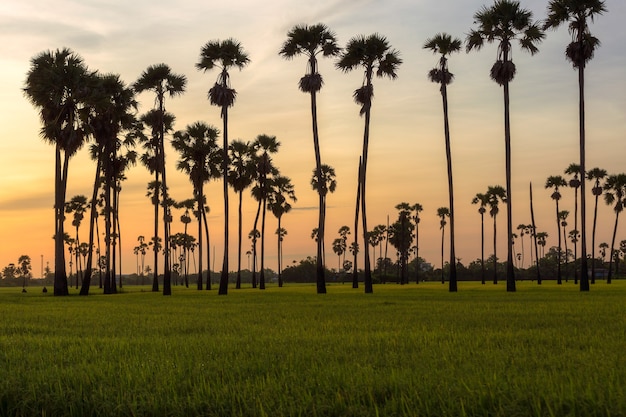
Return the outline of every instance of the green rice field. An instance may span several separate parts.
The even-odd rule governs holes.
[[[590,293],[582,293],[572,284],[518,282],[518,292],[506,293],[504,284],[459,283],[459,293],[449,293],[442,283],[376,285],[371,295],[342,284],[328,285],[328,295],[316,295],[314,286],[302,285],[281,288],[229,290],[228,296],[218,296],[216,292],[174,287],[171,298],[149,292],[149,287],[125,287],[123,294],[55,297],[34,286],[24,295],[19,287],[0,289],[0,416],[470,416],[626,416],[626,280],[608,285],[602,282],[593,285]]]

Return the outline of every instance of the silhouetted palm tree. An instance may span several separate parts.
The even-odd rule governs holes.
[[[415,241],[416,263],[416,284],[419,284],[420,257],[419,256],[419,232],[420,214],[423,210],[423,206],[419,203],[415,203],[411,208],[414,213],[412,220],[414,220],[416,233],[415,234]]]
[[[215,83],[209,90],[208,95],[211,104],[221,108],[221,115],[223,122],[223,143],[222,147],[223,155],[222,167],[223,179],[224,214],[224,256],[218,293],[225,296],[228,291],[229,235],[228,174],[228,108],[233,106],[236,96],[236,89],[230,88],[229,71],[231,67],[243,68],[251,61],[244,51],[240,43],[233,39],[228,39],[223,41],[210,41],[203,46],[201,50],[200,60],[195,66],[200,70],[208,71],[216,67],[221,70]]]
[[[289,201],[297,202],[293,185],[288,177],[279,175],[273,178],[271,185],[270,192],[268,196],[268,207],[277,219],[278,223],[277,232],[284,230],[281,223],[282,219],[282,216],[290,211],[292,207]],[[281,262],[282,244],[282,235],[277,233],[278,237],[277,244],[278,268],[278,275],[279,287],[282,287],[282,277],[281,273],[282,267]]]
[[[538,24],[532,21],[532,12],[521,8],[519,1],[505,0],[496,0],[491,7],[483,6],[474,16],[475,22],[479,28],[471,30],[467,37],[467,51],[474,49],[480,50],[485,42],[498,44],[498,58],[491,69],[491,78],[497,83],[503,87],[504,97],[505,156],[506,162],[506,186],[508,243],[507,266],[507,291],[516,291],[513,262],[512,233],[513,235],[511,188],[511,141],[509,107],[509,84],[514,78],[517,69],[512,61],[511,41],[518,39],[521,48],[529,52],[533,55],[539,51],[536,44],[542,41],[545,35]]]
[[[156,102],[158,134],[158,141],[156,157],[157,165],[161,172],[161,192],[165,220],[169,215],[169,202],[165,161],[164,138],[166,130],[166,113],[164,103],[166,94],[172,97],[180,95],[184,92],[187,81],[186,76],[173,73],[168,65],[164,64],[158,64],[149,67],[143,72],[133,86],[136,92],[151,91],[156,94]],[[171,281],[169,239],[169,226],[167,220],[164,223],[164,268],[163,295],[171,295]],[[157,272],[157,265],[155,260],[155,276]]]
[[[443,284],[445,283],[444,268],[444,253],[445,231],[445,227],[447,223],[446,218],[450,216],[450,210],[446,207],[441,207],[437,209],[437,215],[440,219],[440,229],[442,230],[441,245],[441,283]]]
[[[65,48],[61,50],[42,52],[31,59],[31,64],[25,83],[24,92],[30,102],[38,109],[42,126],[41,135],[45,141],[55,145],[55,258],[54,295],[68,295],[68,290],[63,237],[65,233],[63,224],[69,160],[86,142],[88,132],[81,119],[81,110],[91,92],[88,85],[94,78],[94,73],[90,72],[81,58],[69,49]]]
[[[236,289],[241,289],[241,283],[242,227],[242,205],[243,191],[251,186],[256,176],[256,164],[254,158],[254,148],[250,143],[236,140],[229,145],[230,166],[229,179],[230,184],[239,197],[238,210],[238,257],[237,268]]]
[[[559,188],[567,186],[567,182],[560,176],[549,176],[546,182],[545,187],[546,189],[550,188],[554,188],[551,198],[555,200],[556,206],[556,215],[557,227],[558,245],[557,268],[557,283],[560,284],[562,283],[561,276],[561,254],[562,250],[561,235],[561,225],[559,215],[559,201],[561,197],[559,190]]]
[[[359,36],[350,40],[336,65],[341,71],[348,72],[361,67],[364,71],[363,85],[355,91],[353,96],[357,104],[361,105],[360,115],[365,115],[363,147],[359,182],[364,243],[365,248],[368,244],[367,239],[368,234],[366,210],[366,175],[368,158],[369,130],[373,89],[372,81],[374,74],[379,77],[388,77],[394,80],[397,76],[397,70],[402,61],[399,57],[399,52],[391,48],[386,38],[378,34],[374,34],[367,37]],[[366,293],[372,293],[373,289],[369,256],[369,251],[365,250],[365,271],[364,284]]]
[[[188,175],[192,185],[197,208],[198,230],[198,266],[197,287],[198,291],[203,289],[202,267],[203,255],[202,223],[203,219],[201,213],[205,203],[204,184],[212,178],[218,177],[220,173],[215,162],[221,158],[221,151],[216,143],[219,133],[218,129],[203,122],[197,122],[187,126],[185,131],[177,131],[172,142],[172,147],[181,154],[176,168]]]
[[[299,87],[302,92],[310,94],[311,104],[313,138],[316,164],[315,172],[318,183],[322,183],[322,169],[317,118],[316,95],[322,88],[323,80],[318,70],[317,56],[321,54],[325,57],[337,56],[340,52],[335,35],[323,24],[308,25],[296,25],[288,32],[287,37],[279,53],[284,58],[291,59],[298,55],[304,55],[308,58],[306,74],[300,79]],[[318,189],[319,201],[318,230],[319,236],[317,243],[316,271],[317,287],[317,293],[326,293],[324,272],[323,257],[325,222],[325,211],[323,207],[323,200],[322,189]]]
[[[568,274],[567,274],[569,254],[568,255],[567,234],[567,230],[566,228],[568,224],[567,219],[569,215],[569,210],[561,210],[558,214],[559,219],[563,234],[563,238],[565,250],[564,249],[565,272],[565,279],[568,283]]]
[[[316,169],[313,170],[313,174],[311,180],[311,186],[313,190],[317,191],[321,198],[321,207],[323,220],[326,218],[327,196],[329,192],[334,193],[337,185],[335,169],[330,166],[331,165],[323,164],[321,166],[321,188],[319,181],[320,176],[318,174]],[[316,228],[317,232],[316,243],[321,243],[322,266],[325,270],[325,245],[321,235],[320,228]]]
[[[507,203],[507,195],[506,190],[501,186],[497,185],[495,186],[489,186],[486,194],[488,197],[488,204],[490,208],[489,213],[493,220],[493,250],[494,276],[493,283],[497,284],[498,280],[497,275],[497,224],[496,219],[499,212],[499,202]],[[508,236],[510,237],[508,245],[512,247],[512,236]]]
[[[597,167],[592,169],[586,173],[586,180],[594,181],[594,185],[592,188],[592,192],[595,197],[594,211],[592,233],[592,256],[591,279],[591,283],[595,283],[595,243],[597,219],[598,198],[602,195],[603,191],[603,187],[600,182],[602,180],[607,177],[607,171],[603,169]]]
[[[481,217],[481,282],[484,286],[485,282],[485,269],[484,246],[484,240],[485,242],[484,233],[484,215],[487,207],[489,203],[489,194],[477,193],[475,197],[472,200],[472,204],[480,204],[478,211]]]
[[[586,173],[585,150],[585,116],[584,93],[584,70],[586,65],[593,57],[595,49],[599,47],[601,41],[590,33],[587,19],[593,21],[595,17],[607,11],[604,0],[550,0],[548,7],[548,16],[544,24],[544,29],[556,29],[562,24],[567,22],[572,36],[572,41],[566,48],[566,57],[578,71],[579,97],[579,126],[580,174],[581,180]],[[586,205],[585,182],[581,181],[581,270],[580,291],[589,291],[589,282],[587,271],[586,228]]]
[[[444,120],[444,132],[447,166],[450,221],[450,265],[449,292],[457,292],[457,287],[455,246],[454,231],[454,201],[450,133],[449,126],[448,109],[447,86],[453,81],[454,75],[448,69],[448,58],[452,53],[459,52],[462,44],[460,39],[451,36],[445,33],[440,33],[427,40],[423,47],[441,55],[438,66],[429,72],[429,79],[433,82],[439,84],[442,97]]]
[[[572,178],[569,179],[568,185],[572,188],[574,188],[575,199],[574,220],[574,230],[578,231],[578,189],[581,185],[581,181],[580,174],[581,174],[580,165],[572,163],[565,169],[564,173],[568,175],[572,175]],[[574,267],[575,283],[578,283],[577,252],[577,240],[574,240]]]
[[[613,207],[615,214],[615,221],[612,236],[611,244],[608,276],[607,277],[607,283],[611,284],[612,276],[612,266],[614,257],[616,236],[619,218],[619,214],[623,211],[626,200],[626,174],[610,175],[606,180],[604,187],[605,193],[604,198],[607,205],[614,205]]]

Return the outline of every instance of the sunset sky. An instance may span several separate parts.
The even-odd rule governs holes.
[[[31,58],[43,51],[67,47],[80,55],[91,70],[118,74],[131,85],[150,64],[165,63],[188,78],[187,92],[164,103],[176,117],[176,131],[198,120],[222,128],[219,109],[208,104],[207,91],[217,78],[217,71],[205,73],[196,70],[201,47],[209,40],[236,38],[250,56],[251,63],[241,71],[231,71],[231,82],[239,96],[229,115],[229,138],[251,140],[260,134],[275,135],[282,145],[274,160],[281,172],[293,180],[298,201],[282,221],[288,233],[284,243],[284,265],[316,254],[310,231],[317,226],[317,196],[309,184],[314,164],[309,97],[298,90],[297,83],[307,67],[304,56],[287,61],[277,55],[289,29],[298,24],[324,23],[336,34],[341,47],[353,36],[381,33],[403,58],[396,80],[376,79],[374,85],[367,187],[368,221],[370,228],[397,218],[396,203],[423,204],[420,227],[420,256],[439,267],[441,236],[436,210],[448,204],[441,98],[438,86],[428,81],[427,74],[439,58],[421,47],[426,39],[441,31],[463,39],[473,25],[473,14],[490,0],[320,0],[312,3],[293,0],[233,0],[228,2],[143,0],[132,1],[6,0],[0,4],[0,110],[2,130],[0,150],[0,269],[27,253],[32,258],[34,277],[40,276],[41,258],[53,268],[54,196],[54,147],[41,140],[38,113],[22,93]],[[513,58],[518,70],[511,87],[513,224],[530,224],[528,185],[533,182],[537,230],[549,232],[548,246],[556,245],[555,205],[544,185],[548,175],[561,175],[570,163],[578,161],[578,77],[563,53],[570,38],[566,26],[549,32],[535,57],[514,46]],[[448,89],[457,220],[457,255],[465,265],[480,256],[480,217],[471,201],[475,194],[505,183],[502,88],[490,80],[489,71],[496,57],[496,45],[487,45],[479,52],[454,54],[448,63],[456,79]],[[590,29],[603,43],[586,70],[587,168],[602,167],[610,173],[626,172],[626,1],[606,0],[608,13],[599,17]],[[363,72],[342,73],[334,68],[334,60],[322,59],[319,67],[325,83],[318,100],[322,161],[336,168],[338,187],[328,198],[327,229],[327,267],[337,267],[331,244],[342,224],[353,227],[358,161],[362,145],[363,121],[351,93],[361,85]],[[123,185],[121,214],[125,272],[135,272],[134,246],[138,235],[152,236],[152,208],[145,189],[151,178],[142,165],[131,168]],[[215,269],[220,269],[222,253],[223,207],[220,181],[207,186],[211,243],[216,255]],[[95,168],[85,148],[70,162],[67,200],[78,193],[89,196]],[[192,187],[187,178],[174,170],[178,155],[170,148],[167,154],[168,181],[173,199],[190,199]],[[614,213],[601,201],[597,243],[610,242]],[[268,216],[267,266],[276,267],[276,219]],[[236,197],[231,194],[231,270],[236,269]],[[536,20],[545,18],[548,0],[524,0],[522,6],[532,11]],[[244,236],[252,229],[256,204],[248,197],[244,202]],[[504,206],[498,220],[499,257],[505,258],[506,219]],[[568,231],[573,227],[574,190],[564,189],[561,210],[570,210]],[[153,95],[141,94],[140,114],[153,107]],[[491,253],[491,223],[486,223],[487,254]],[[591,225],[593,200],[589,191],[587,224]],[[626,239],[626,225],[620,225],[617,241]],[[173,222],[172,233],[183,231],[181,222]],[[87,240],[86,220],[81,235]],[[530,261],[526,238],[526,266]]]

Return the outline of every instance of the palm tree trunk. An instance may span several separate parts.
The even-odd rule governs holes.
[[[361,192],[361,178],[362,164],[362,160],[360,157],[359,162],[356,203],[354,229],[354,241],[355,247],[353,263],[353,288],[358,288],[358,254],[356,249],[358,244],[358,231],[360,202]]]
[[[279,216],[278,219],[278,227],[277,248],[277,255],[278,277],[278,286],[281,287],[283,286],[281,272],[281,266],[282,268],[281,261],[281,216]]]
[[[561,267],[561,253],[562,249],[561,234],[561,229],[560,220],[558,215],[559,211],[558,198],[556,201],[556,215],[558,235],[558,245],[557,268],[557,284],[560,285],[562,284]]]
[[[485,270],[484,249],[485,236],[484,229],[484,213],[481,213],[481,273],[482,273],[481,277],[481,282],[484,286],[485,282],[485,277],[486,273]]]
[[[226,295],[228,291],[228,267],[229,261],[228,257],[229,243],[229,221],[228,186],[228,111],[226,106],[222,106],[223,130],[223,159],[222,163],[223,175],[223,186],[224,208],[224,253],[223,262],[218,293],[220,295]]]
[[[453,179],[451,149],[449,124],[448,113],[448,107],[447,90],[445,82],[441,82],[441,89],[443,104],[445,141],[447,165],[448,183],[450,222],[450,264],[449,287],[449,292],[457,292],[457,274],[456,265],[454,227],[454,204]]]
[[[531,219],[533,235],[536,262],[537,276],[537,281],[538,285],[542,284],[540,269],[539,256],[537,238],[537,232],[534,214],[533,198],[532,187],[532,183],[530,183],[530,205]]]
[[[577,252],[578,254],[577,247],[577,240],[576,236],[573,243],[574,245],[574,283],[578,285],[578,271]],[[575,188],[575,203],[574,226],[574,231],[578,231],[578,188]],[[584,182],[584,177],[582,179]]]
[[[368,234],[366,208],[366,179],[368,152],[370,123],[371,107],[371,98],[369,98],[365,113],[363,148],[360,183],[361,185],[361,205],[363,230],[364,252],[364,281],[365,293],[373,293],[373,286],[370,265],[368,245]],[[367,83],[368,87],[371,87],[371,73],[367,78]]]
[[[591,279],[591,283],[595,285],[595,267],[596,263],[595,254],[595,239],[596,235],[597,215],[598,203],[599,195],[595,195],[595,202],[593,222],[592,235],[592,258]],[[599,181],[596,181],[596,187],[599,187]],[[581,270],[581,286],[583,277]]]
[[[262,200],[262,212],[261,235],[261,245],[260,268],[259,289],[263,290],[266,289],[265,282],[264,253],[265,255],[265,231],[266,209],[266,200],[265,195]]]
[[[69,295],[68,288],[66,271],[65,266],[64,236],[64,191],[65,185],[62,173],[64,169],[61,160],[61,150],[58,143],[55,150],[56,155],[55,162],[55,265],[54,288],[54,296]]]
[[[204,228],[206,237],[207,245],[207,278],[206,283],[205,290],[211,290],[211,263],[210,247],[211,249],[209,231],[207,218],[206,215],[206,211],[203,204],[201,211],[203,218]]]
[[[316,272],[317,294],[326,294],[325,280],[324,261],[323,253],[325,228],[324,203],[324,192],[325,184],[322,177],[321,159],[319,141],[319,136],[317,122],[316,99],[316,92],[311,90],[311,104],[312,124],[314,148],[316,164],[316,173],[318,184],[318,199],[319,203],[317,247],[316,268]],[[315,71],[314,66],[311,71]]]
[[[201,186],[197,194],[197,198],[196,202],[198,211],[198,253],[199,251],[198,264],[197,290],[203,290],[203,265],[202,261],[203,257],[202,221],[202,216],[204,197],[202,186]]]
[[[497,234],[496,215],[494,215],[493,218],[493,248],[494,256],[493,265],[494,269],[493,276],[493,284],[497,284],[498,283],[497,272]]]
[[[97,217],[97,206],[96,202],[99,185],[99,181],[102,162],[100,156],[97,161],[96,171],[93,188],[90,211],[89,222],[89,246],[87,259],[85,267],[85,273],[79,295],[88,295],[91,282],[93,254],[94,238],[94,229]]]
[[[242,198],[243,190],[239,191],[238,216],[238,261],[237,272],[236,285],[236,289],[241,289],[241,266],[242,244]]]
[[[586,233],[586,195],[585,176],[586,172],[585,163],[585,115],[584,92],[584,62],[579,68],[579,124],[580,146],[580,162],[581,190],[581,264],[580,291],[589,291],[588,264],[587,260]]]
[[[253,260],[252,283],[252,287],[257,288],[256,266],[257,256],[257,240],[256,233],[258,224],[258,220],[260,216],[262,200],[259,200],[256,214],[255,219],[253,226]]]
[[[159,230],[158,226],[159,224],[158,220],[159,212],[159,193],[160,195],[159,186],[159,172],[158,167],[155,170],[155,186],[153,191],[154,195],[154,251],[154,264],[153,279],[152,292],[159,292],[158,273],[158,256],[159,252],[158,247],[158,238]],[[158,159],[158,150],[157,152],[157,156],[154,157]]]
[[[516,292],[516,287],[513,260],[513,236],[511,186],[511,145],[510,122],[510,111],[509,88],[509,83],[505,81],[504,88],[505,129],[505,147],[506,169],[507,219],[507,292]]]
[[[445,227],[442,226],[441,246],[441,283],[443,284],[445,283],[444,268],[444,249],[445,231]]]
[[[419,223],[416,219],[416,276],[415,274],[416,280],[416,284],[419,284],[419,267],[420,269],[419,260]]]

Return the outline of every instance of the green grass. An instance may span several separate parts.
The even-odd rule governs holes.
[[[518,283],[518,293],[506,293],[504,285],[460,283],[459,293],[449,294],[445,285],[430,283],[400,287],[394,284],[375,286],[375,294],[367,295],[346,285],[329,285],[327,295],[315,295],[315,286],[289,286],[282,288],[231,290],[227,297],[174,286],[172,298],[128,287],[123,294],[61,297],[45,296],[34,287],[25,295],[18,289],[0,289],[0,416],[156,416],[530,416],[626,416],[626,282],[619,281],[611,285],[596,283],[590,293],[582,293],[573,285]]]

